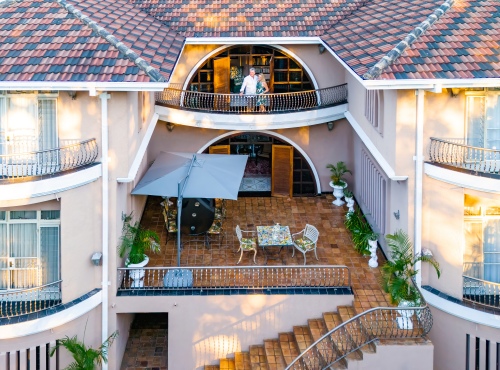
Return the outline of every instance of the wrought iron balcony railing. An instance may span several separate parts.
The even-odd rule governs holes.
[[[297,92],[256,95],[222,94],[210,93],[168,88],[161,92],[156,93],[156,104],[169,107],[199,111],[209,111],[215,113],[258,114],[269,114],[293,112],[313,109],[330,107],[346,103],[348,95],[347,84],[343,84],[337,86],[315,90]],[[265,110],[261,111],[257,105],[264,105]]]
[[[0,291],[0,317],[10,317],[37,312],[61,304],[61,286],[62,280],[60,280],[52,283],[36,287],[24,289],[4,291]]]
[[[430,161],[437,163],[475,172],[491,174],[500,174],[500,150],[483,148],[469,145],[462,139],[440,139],[431,137],[431,142],[429,152]]]
[[[345,266],[295,266],[223,267],[181,267],[118,268],[118,290],[123,291],[140,289],[155,290],[196,290],[259,289],[295,288],[309,288],[313,287],[320,288],[350,288],[351,278],[349,269]]]
[[[500,309],[500,284],[496,282],[488,280],[488,279],[500,281],[500,264],[487,264],[475,262],[471,262],[467,263],[464,263],[463,282],[463,300],[467,302],[478,304],[482,306],[496,309]]]
[[[4,154],[0,155],[0,179],[13,179],[36,176],[51,175],[64,171],[73,169],[93,163],[97,159],[98,153],[98,149],[96,139],[91,139],[73,143],[58,148],[36,151],[19,152],[15,148],[25,148],[32,147],[31,142],[25,143],[18,143],[14,146],[5,146]]]
[[[406,339],[423,337],[429,333],[433,323],[431,311],[421,294],[421,307],[379,307],[368,310],[352,318],[333,329],[315,342],[293,361],[286,369],[308,370],[329,369],[334,365],[344,360],[346,356],[356,351],[362,347],[379,339]],[[403,316],[411,320],[412,325],[402,325],[400,323]]]

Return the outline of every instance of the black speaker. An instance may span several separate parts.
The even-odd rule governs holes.
[[[214,220],[215,214],[215,204],[214,199],[202,198],[184,198],[183,201],[181,219],[181,233],[189,235],[198,235],[204,233],[209,230]]]

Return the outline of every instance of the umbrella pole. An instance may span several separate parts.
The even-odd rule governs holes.
[[[181,239],[181,218],[182,206],[183,194],[192,168],[196,159],[196,155],[193,155],[188,172],[185,178],[178,182],[178,187],[177,210],[177,253],[177,267],[180,267]],[[184,182],[182,188],[181,187],[181,182]]]

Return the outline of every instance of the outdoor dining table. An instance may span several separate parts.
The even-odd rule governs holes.
[[[268,259],[280,259],[281,250],[285,247],[293,246],[293,242],[289,226],[282,226],[278,224],[271,226],[257,226],[257,238],[258,244],[263,250],[264,254],[266,258],[265,263],[267,266]],[[272,247],[279,247],[279,250],[274,252],[270,252]]]

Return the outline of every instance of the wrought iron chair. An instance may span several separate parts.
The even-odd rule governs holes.
[[[255,231],[249,231],[241,230],[239,226],[238,224],[236,227],[236,234],[240,243],[240,247],[236,252],[241,251],[239,260],[236,264],[240,264],[243,254],[244,251],[254,251],[254,264],[256,264],[257,245],[257,241],[256,237],[252,237],[248,238],[243,237],[243,233],[249,234],[253,236],[255,236]]]
[[[225,237],[225,234],[223,229],[222,220],[214,219],[213,223],[207,233],[210,241],[216,237],[219,245],[220,246],[224,237]]]
[[[319,232],[313,225],[306,224],[305,228],[299,232],[292,235],[293,243],[295,247],[293,251],[292,257],[294,257],[295,249],[299,250],[304,256],[304,266],[306,263],[306,253],[310,251],[314,251],[315,256],[318,261],[316,250],[317,246],[317,241],[319,237]]]
[[[164,219],[165,226],[167,233],[166,244],[169,240],[173,238],[175,239],[175,238],[177,231],[177,222],[174,215],[171,217],[168,216],[168,211],[165,210],[165,207],[162,211],[162,212]]]

